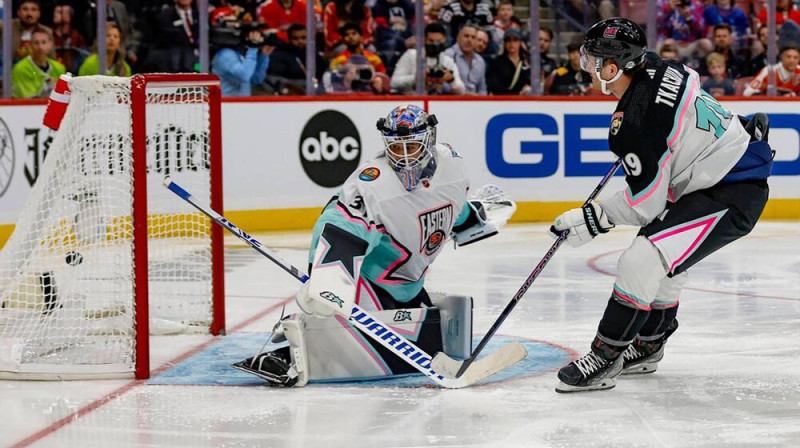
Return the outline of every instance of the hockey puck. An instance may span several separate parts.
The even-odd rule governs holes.
[[[83,260],[83,257],[79,252],[71,251],[66,254],[66,263],[70,265],[71,266],[77,266],[81,264]]]

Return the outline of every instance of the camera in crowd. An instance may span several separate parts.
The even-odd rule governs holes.
[[[368,83],[372,81],[374,74],[373,70],[367,67],[362,67],[357,70],[355,80],[361,82]]]
[[[430,78],[434,78],[436,79],[443,78],[447,70],[448,69],[441,64],[436,64],[436,65],[427,69],[426,76]]]
[[[245,46],[257,48],[263,46],[277,46],[280,41],[277,35],[277,31],[272,29],[268,29],[263,25],[253,22],[249,14],[240,11],[230,7],[225,7],[214,10],[225,10],[212,16],[210,35],[210,40],[211,44],[217,47],[238,47]],[[252,31],[257,31],[259,35],[255,38],[251,37]]]

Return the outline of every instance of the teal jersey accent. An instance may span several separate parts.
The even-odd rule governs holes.
[[[391,268],[400,264],[409,259],[410,255],[386,233],[385,228],[371,224],[348,215],[346,208],[334,199],[327,205],[314,227],[312,233],[312,241],[308,259],[311,264],[321,235],[326,224],[334,225],[367,242],[368,246],[361,269],[360,274],[372,282],[377,283],[388,292],[399,302],[407,302],[414,298],[422,289],[424,282],[424,274],[418,280],[401,279],[393,281],[386,277],[391,277]]]

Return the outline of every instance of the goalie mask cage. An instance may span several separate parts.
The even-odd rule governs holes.
[[[162,179],[168,175],[218,212],[222,212],[222,184],[219,81],[216,76],[199,74],[154,74],[127,78],[95,76],[73,78],[70,82],[71,98],[64,120],[53,141],[13,233],[0,254],[0,377],[15,379],[79,379],[124,377],[149,378],[149,335],[204,331],[216,335],[224,333],[223,230],[161,186]]]

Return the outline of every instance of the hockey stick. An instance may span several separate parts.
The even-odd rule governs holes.
[[[440,369],[434,369],[431,365],[432,357],[388,326],[383,324],[369,313],[354,303],[348,320],[366,335],[386,348],[439,385],[448,388],[462,388],[473,384],[509,367],[524,358],[528,354],[520,343],[512,343],[475,362],[471,369],[466,369],[456,378],[454,369],[447,370],[447,366],[459,362],[442,353],[436,356],[442,356],[451,362]],[[166,177],[163,182],[164,186],[216,222],[224,227],[304,284],[310,278],[306,274],[282,259],[251,236],[214,211],[198,203],[192,195]]]
[[[569,230],[564,230],[555,241],[544,257],[538,264],[511,300],[498,318],[473,352],[470,357],[462,361],[455,361],[450,358],[439,357],[440,355],[435,356],[431,364],[436,368],[442,371],[456,371],[455,377],[460,378],[468,370],[475,359],[480,353],[536,279],[561,245],[566,241]],[[622,159],[617,159],[609,171],[602,179],[584,203],[585,205],[594,200],[618,169],[622,162]]]

